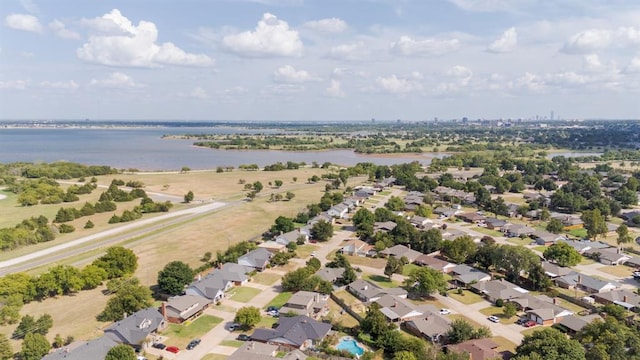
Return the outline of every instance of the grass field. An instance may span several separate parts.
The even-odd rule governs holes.
[[[248,287],[237,287],[230,291],[233,295],[230,298],[230,300],[247,303],[262,291],[256,288]]]
[[[259,322],[255,327],[258,328],[271,328],[273,324],[277,322],[278,318],[270,316],[262,316],[260,321]]]
[[[531,244],[531,241],[533,241],[529,238],[528,237],[523,239],[518,237],[513,237],[515,238],[509,238],[506,240],[510,243],[523,246]]]
[[[487,235],[494,237],[499,237],[504,235],[502,232],[485,228],[483,227],[474,227],[474,230]]]
[[[421,268],[420,266],[413,264],[406,264],[405,266],[404,264],[402,271],[402,275],[407,276],[409,276],[411,273],[413,271]]]
[[[516,315],[510,318],[506,318],[503,313],[503,309],[495,306],[489,306],[491,307],[484,308],[478,311],[481,313],[487,316],[487,317],[492,316],[496,316],[500,319],[500,323],[503,324],[511,324],[515,322],[518,318],[518,316]]]
[[[279,308],[281,307],[291,298],[292,294],[291,292],[282,292],[275,296],[265,307],[265,309],[270,306],[274,306]]]
[[[217,325],[223,321],[223,319],[210,315],[202,315],[194,321],[187,325],[171,324],[168,327],[162,334],[170,338],[169,342],[173,345],[183,348],[187,345],[190,340],[195,338],[199,338]]]
[[[225,346],[238,348],[242,346],[244,343],[243,341],[235,340],[223,340],[224,341],[220,342],[220,345]]]
[[[375,268],[383,269],[386,264],[386,259],[357,256],[345,256],[351,265],[354,266],[361,265],[370,267]]]
[[[311,253],[318,250],[320,246],[308,244],[307,244],[300,246],[296,249],[296,253],[297,257],[304,259],[310,257]]]
[[[477,328],[483,326],[483,325],[461,314],[451,314],[450,316],[449,314],[449,319],[452,320],[459,319],[464,320],[471,324],[475,328]]]
[[[541,245],[540,246],[536,246],[532,248],[532,250],[536,251],[540,251],[538,252],[543,253],[547,248],[547,246]]]
[[[359,322],[352,316],[346,312],[333,300],[329,299],[327,303],[329,307],[329,311],[328,318],[330,318],[332,323],[339,324],[343,326],[352,327],[358,326]]]
[[[343,301],[348,306],[350,306],[357,303],[360,303],[360,300],[347,291],[345,290],[339,290],[335,292],[334,291],[334,295]]]
[[[206,355],[199,360],[224,360],[228,358],[228,356],[227,355],[217,354],[208,354]]]
[[[611,266],[604,266],[598,269],[599,270],[617,277],[624,278],[632,276],[632,274],[634,270],[631,268],[627,266],[622,265],[616,266]]]
[[[467,305],[469,305],[485,301],[481,296],[472,292],[468,290],[463,290],[463,294],[459,295],[456,290],[452,290],[448,292],[449,296],[457,301]]]
[[[496,336],[491,338],[492,342],[493,341],[500,346],[496,349],[499,352],[507,351],[513,353],[511,354],[515,354],[515,349],[517,345],[505,338],[500,336]]]
[[[281,276],[277,274],[267,273],[262,272],[257,274],[252,278],[253,281],[259,284],[266,285],[272,285],[278,281],[282,276]]]
[[[401,285],[401,283],[393,280],[389,280],[389,278],[385,276],[376,275],[370,274],[363,274],[362,279],[370,281],[381,287],[386,288],[388,288],[397,287]]]

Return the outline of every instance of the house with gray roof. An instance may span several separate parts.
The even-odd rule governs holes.
[[[162,329],[167,325],[163,316],[156,308],[145,308],[109,326],[104,330],[105,336],[118,343],[131,345],[139,350],[147,338],[158,331]]]
[[[349,212],[349,208],[347,205],[340,203],[342,204],[337,204],[333,206],[327,210],[327,214],[335,218],[343,219],[347,218],[348,210]]]
[[[581,331],[585,326],[596,320],[603,320],[601,316],[597,314],[590,314],[592,315],[580,316],[570,315],[563,318],[558,324],[563,329],[570,335],[574,335]]]
[[[299,291],[294,294],[291,297],[278,311],[282,314],[288,314],[290,313],[298,315],[304,315],[316,319],[327,314],[329,309],[327,304],[328,296],[316,292],[304,291]]]
[[[109,350],[119,344],[112,339],[112,338],[105,336],[99,338],[69,345],[58,349],[44,356],[41,360],[77,360],[100,359],[104,359],[106,356]]]
[[[631,259],[631,256],[626,255],[616,248],[592,249],[594,248],[584,251],[584,255],[595,259],[601,263],[605,265],[620,265]]]
[[[556,234],[543,230],[536,230],[530,234],[530,237],[533,238],[538,245],[551,245],[559,241],[567,241],[566,237],[560,234]]]
[[[591,297],[595,299],[596,302],[603,304],[616,304],[622,306],[628,310],[633,311],[640,310],[640,296],[632,291],[627,289],[618,289],[605,292],[592,294]]]
[[[452,269],[456,267],[456,264],[451,263],[447,261],[426,254],[422,254],[416,258],[414,262],[416,265],[429,267],[429,268],[445,273],[451,273]]]
[[[591,276],[579,273],[574,271],[566,275],[553,279],[556,285],[564,288],[571,289],[577,288],[588,293],[599,293],[616,289],[620,286],[618,283],[611,281],[607,281],[595,278]]]
[[[380,310],[390,322],[396,323],[400,323],[421,317],[426,311],[433,310],[438,311],[430,305],[421,306],[417,306],[405,299],[394,295],[387,294],[374,301],[376,303],[381,306]]]
[[[484,224],[485,222],[487,228],[490,229],[498,231],[502,231],[502,228],[508,224],[508,222],[507,221],[495,218],[487,218],[484,220]]]
[[[385,256],[392,256],[398,259],[402,259],[400,258],[404,257],[408,259],[409,263],[413,263],[418,256],[423,255],[420,251],[413,250],[408,247],[404,245],[399,244],[392,247],[384,249],[379,253]]]
[[[291,317],[279,317],[275,328],[261,328],[255,329],[251,336],[252,340],[281,346],[303,350],[318,344],[328,335],[331,330],[331,324],[329,324],[317,321],[307,316],[302,315]]]
[[[192,320],[199,316],[204,310],[210,306],[211,300],[198,295],[181,295],[169,298],[166,302],[163,302],[161,309],[161,313],[164,315],[168,322],[180,324],[188,320]]]
[[[214,270],[203,278],[199,276],[198,279],[191,283],[184,292],[188,295],[194,295],[204,297],[215,302],[220,301],[224,296],[225,291],[236,285],[242,285],[248,282],[249,277],[245,273],[252,268],[244,265],[229,263],[225,263],[222,268]],[[255,250],[267,251],[263,249],[257,249]]]
[[[503,357],[497,351],[499,345],[489,339],[472,339],[453,345],[447,345],[447,351],[460,354],[468,354],[468,360],[489,360],[501,358]]]
[[[309,357],[299,350],[293,350],[281,355],[279,346],[255,341],[249,341],[244,343],[233,353],[226,360],[301,360],[305,360]]]
[[[391,221],[387,221],[383,222],[375,222],[373,226],[374,230],[374,233],[381,232],[379,231],[389,232],[393,230],[397,225],[395,222]]]
[[[416,336],[421,337],[430,341],[433,343],[439,343],[444,342],[447,333],[451,328],[450,322],[448,318],[439,315],[435,307],[433,311],[426,311],[421,317],[408,321],[403,324],[405,326],[406,330],[412,333]]]
[[[511,299],[507,301],[515,304],[518,308],[518,309],[526,312],[529,319],[535,321],[541,325],[551,325],[560,322],[565,317],[573,314],[573,312],[562,307],[557,304],[557,299],[553,299],[543,295],[533,296],[529,294],[524,294],[520,297]]]
[[[556,264],[547,261],[543,261],[542,260],[541,265],[546,275],[553,279],[558,277],[567,275],[573,271],[571,268],[566,267],[562,267]]]
[[[325,212],[322,212],[311,219],[307,221],[307,225],[311,226],[320,221],[324,221],[330,223],[330,224],[334,224],[334,218],[330,215]]]
[[[589,250],[594,249],[602,249],[611,247],[610,245],[599,241],[581,240],[572,240],[564,239],[558,241],[563,241],[575,249],[582,254]]]
[[[411,218],[410,223],[415,227],[421,229],[427,228],[429,224],[434,224],[432,220],[428,218],[416,215]]]
[[[525,225],[517,224],[513,224],[509,223],[502,228],[502,230],[507,237],[515,237],[528,236],[534,234],[536,231],[536,229],[529,227]]]
[[[459,284],[465,286],[475,282],[480,282],[487,281],[491,280],[491,275],[477,269],[464,264],[460,264],[453,268],[451,272],[453,276],[453,280]]]
[[[313,275],[315,275],[319,277],[323,280],[333,283],[342,278],[342,277],[344,273],[344,268],[325,268],[327,267],[320,269]]]
[[[296,229],[289,232],[277,235],[273,238],[275,242],[280,244],[287,245],[290,243],[297,243],[298,239],[301,238],[306,242],[309,240],[310,233],[308,232],[303,233],[300,229]]]
[[[240,265],[247,266],[259,271],[263,271],[268,265],[273,254],[267,250],[263,248],[258,248],[253,250],[238,258],[237,263]]]
[[[528,293],[528,291],[518,286],[503,279],[498,280],[492,280],[480,282],[471,285],[471,289],[476,292],[483,295],[488,300],[495,303],[498,299],[507,300],[514,298],[520,297],[524,294]]]
[[[382,288],[368,281],[360,279],[358,279],[353,282],[347,285],[347,290],[359,299],[364,302],[372,302],[377,300],[383,296],[388,294],[391,295],[395,295],[401,298],[407,298],[407,291],[401,288]]]

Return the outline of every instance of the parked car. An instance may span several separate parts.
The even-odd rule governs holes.
[[[500,321],[500,319],[496,316],[492,316],[488,317],[488,320],[495,323],[499,323]]]
[[[177,346],[167,346],[165,349],[166,351],[177,354],[180,350]]]
[[[194,339],[190,341],[186,348],[188,349],[186,350],[191,350],[200,344],[201,340],[199,339]]]
[[[530,320],[524,323],[525,328],[526,327],[532,327],[537,325],[538,324],[534,321]]]
[[[240,328],[241,326],[240,324],[236,323],[231,323],[228,327],[229,331],[234,331]]]
[[[279,311],[277,310],[271,310],[266,313],[269,315],[275,317],[279,317]]]
[[[268,306],[267,308],[267,312],[272,311],[279,311],[279,307],[275,306]]]
[[[154,348],[162,350],[166,348],[166,345],[162,343],[153,343],[152,346]]]
[[[248,335],[244,334],[240,334],[239,336],[238,334],[237,340],[242,341],[247,341],[251,340],[251,337]]]
[[[523,318],[519,318],[516,322],[516,324],[520,325],[524,325],[528,320],[529,322],[529,319],[525,317],[521,317]]]
[[[440,308],[439,313],[441,315],[448,315],[452,312],[448,309],[443,309],[445,308],[441,309]]]

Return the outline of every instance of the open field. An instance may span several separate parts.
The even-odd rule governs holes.
[[[337,324],[341,324],[342,326],[353,327],[358,326],[359,322],[352,316],[343,310],[336,302],[331,299],[329,299],[327,303],[329,307],[329,311],[328,318],[330,318],[332,323]]]
[[[340,299],[348,306],[354,305],[355,304],[360,303],[360,300],[347,291],[345,290],[339,290],[334,292],[334,295]]]

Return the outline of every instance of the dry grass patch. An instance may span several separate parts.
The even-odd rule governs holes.
[[[498,352],[502,352],[507,351],[512,353],[515,354],[515,349],[517,345],[505,338],[500,336],[496,336],[491,338],[492,342],[493,341],[500,346],[496,349]]]
[[[334,291],[334,295],[340,299],[348,306],[354,305],[355,304],[360,303],[360,300],[347,291],[345,290],[339,290],[335,292]]]
[[[309,257],[310,257],[311,253],[320,249],[320,246],[310,244],[306,244],[304,245],[298,246],[296,250],[295,250],[297,258],[305,259]]]
[[[599,270],[606,273],[613,275],[620,278],[624,278],[632,276],[633,270],[633,269],[627,266],[621,265],[615,266],[612,265],[608,266],[604,266],[598,269]]]
[[[258,273],[252,277],[252,281],[256,282],[256,283],[269,286],[270,285],[272,285],[281,279],[282,275],[265,272],[261,272],[259,273]]]
[[[459,302],[464,304],[469,305],[485,301],[481,296],[477,294],[465,289],[462,294],[458,294],[457,290],[452,290],[448,292],[448,296]]]
[[[229,291],[231,295],[230,300],[240,302],[247,303],[262,291],[256,288],[248,287],[238,287]]]
[[[382,269],[385,267],[387,260],[380,258],[375,258],[356,256],[345,256],[349,262],[352,266],[356,266],[360,265],[378,269]]]
[[[200,360],[224,360],[228,358],[228,355],[216,354],[210,353],[201,358]]]
[[[484,308],[478,311],[481,313],[487,316],[495,316],[499,318],[501,324],[511,324],[515,322],[519,317],[517,314],[512,317],[508,318],[507,319],[503,313],[503,308],[498,307],[494,306],[489,306],[491,307]]]
[[[343,310],[336,302],[331,299],[329,299],[327,303],[329,307],[329,313],[327,316],[331,321],[333,323],[348,327],[354,327],[360,324],[359,323],[358,320]]]
[[[450,320],[452,320],[452,321],[456,319],[464,320],[471,324],[474,328],[478,328],[482,326],[484,326],[483,325],[461,314],[450,314],[452,315],[448,315]]]

